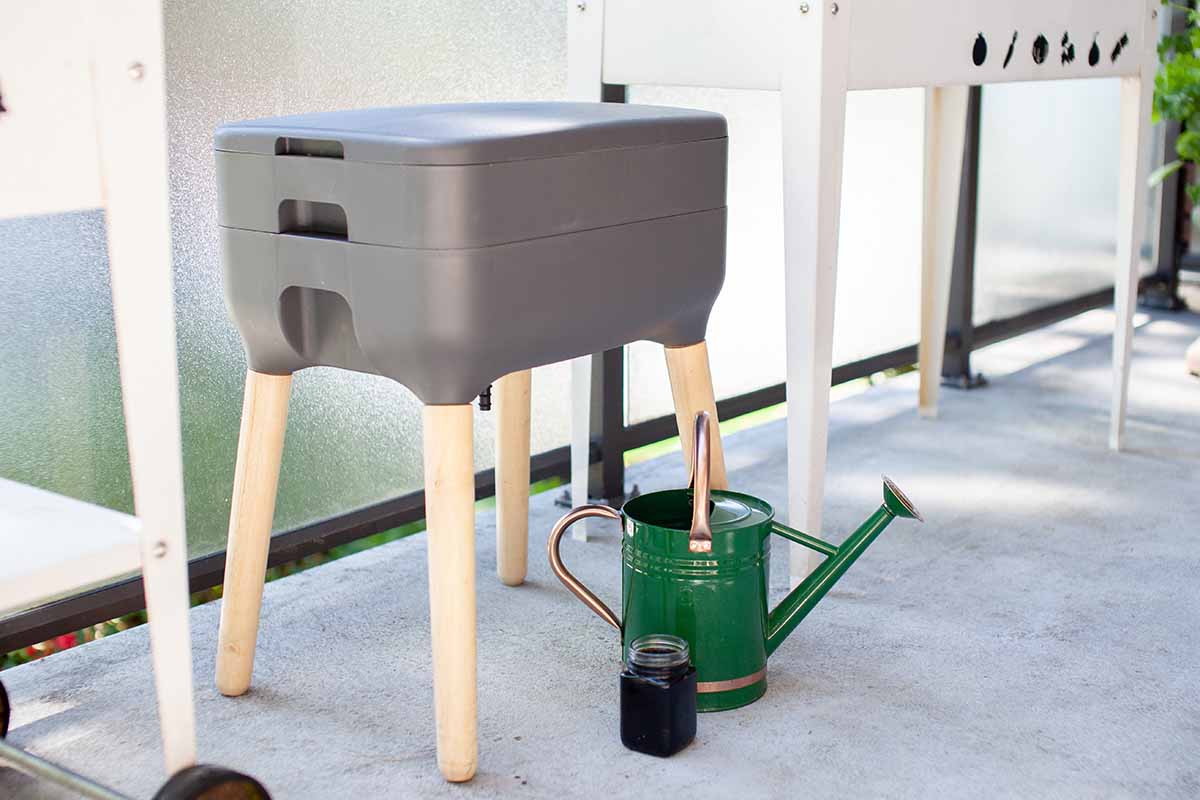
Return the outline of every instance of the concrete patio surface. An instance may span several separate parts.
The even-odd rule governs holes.
[[[478,518],[480,771],[469,786],[443,784],[435,767],[424,534],[387,545],[267,585],[254,688],[238,700],[221,697],[212,684],[218,604],[196,608],[192,613],[201,758],[255,774],[277,798],[531,797],[681,798],[854,797],[1198,797],[1200,789],[1200,380],[1183,374],[1182,353],[1200,331],[1197,314],[1147,316],[1136,335],[1127,453],[1113,454],[1106,448],[1111,311],[1098,311],[985,350],[975,360],[992,384],[979,392],[944,391],[940,420],[918,420],[913,374],[834,404],[825,536],[838,541],[879,504],[881,472],[895,478],[926,516],[927,525],[896,521],[771,659],[767,697],[744,709],[701,716],[697,741],[674,759],[658,760],[623,750],[617,735],[618,636],[555,581],[543,557],[546,534],[559,514],[552,491],[532,498],[530,580],[521,588],[504,588],[494,577],[494,515]],[[163,773],[144,627],[2,673],[16,706],[10,740],[137,796],[153,795]],[[780,420],[728,437],[732,487],[759,494],[782,509],[785,499],[784,423]],[[566,562],[609,603],[620,603],[617,529],[594,526],[594,541],[564,544]],[[678,456],[632,467],[629,477],[644,491],[681,485],[686,478]],[[66,796],[0,768],[0,796],[17,800]],[[786,591],[786,548],[775,547],[774,593]]]

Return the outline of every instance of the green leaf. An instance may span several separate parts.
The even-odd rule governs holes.
[[[1180,134],[1176,142],[1176,152],[1181,159],[1192,162],[1200,161],[1200,132],[1193,130],[1187,130]]]

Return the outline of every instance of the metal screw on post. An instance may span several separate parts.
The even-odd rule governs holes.
[[[152,556],[157,559],[165,557],[167,550],[167,545],[165,541],[159,540],[154,545],[152,549]]]
[[[809,13],[810,8],[807,3],[801,3],[799,7],[800,14],[805,14]]]
[[[579,12],[585,12],[587,9],[587,2],[579,2],[576,6]]]
[[[132,62],[127,69],[127,73],[130,79],[137,81],[143,79],[145,72],[145,66],[140,62]]]
[[[839,12],[839,6],[837,3],[833,3],[831,7],[831,13],[836,16]]]

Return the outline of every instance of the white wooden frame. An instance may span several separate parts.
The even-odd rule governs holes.
[[[824,489],[846,92],[861,89],[925,87],[927,97],[919,409],[923,416],[936,416],[965,125],[967,85],[999,82],[1121,77],[1121,151],[1112,402],[1108,444],[1119,451],[1123,440],[1140,238],[1144,220],[1145,163],[1140,155],[1147,137],[1157,44],[1157,0],[738,0],[568,0],[568,90],[573,99],[598,100],[602,83],[678,85],[776,90],[782,92],[788,417],[789,515],[791,524],[819,536]],[[582,366],[575,372],[572,456],[586,455],[587,389]],[[794,545],[791,572],[794,580],[808,573],[810,552]],[[988,42],[987,58],[977,66],[972,54],[978,34]],[[1046,39],[1046,57],[1037,63],[1032,48],[1039,34]],[[1066,34],[1074,48],[1072,60],[1061,38]],[[586,501],[573,481],[576,505]],[[1101,58],[1089,58],[1094,41]],[[572,473],[587,474],[576,460]]]
[[[169,775],[195,763],[196,752],[180,424],[171,261],[162,13],[160,4],[141,0],[77,0],[69,3],[25,4],[0,34],[0,77],[8,112],[0,116],[0,153],[4,153],[4,180],[0,190],[0,217],[50,213],[102,206],[106,213],[108,249],[122,393],[136,515],[140,523],[139,544],[166,771]],[[65,135],[71,142],[55,145]]]

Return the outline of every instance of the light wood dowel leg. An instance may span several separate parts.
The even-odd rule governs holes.
[[[531,370],[524,370],[499,378],[494,389],[497,419],[496,450],[497,530],[497,573],[503,584],[517,586],[524,582],[527,570],[530,467]]]
[[[247,372],[232,501],[218,643],[216,682],[222,694],[235,697],[245,692],[250,685],[287,415],[292,376],[267,375],[251,370]]]
[[[701,410],[708,411],[714,424],[718,419],[706,343],[702,341],[690,346],[665,348],[668,371],[685,461],[691,470],[691,462],[695,416]],[[719,430],[713,429],[710,436],[711,484],[712,489],[728,489],[728,484],[722,443]]]
[[[918,355],[920,375],[918,406],[920,417],[936,418],[945,344],[950,287],[953,265],[969,88],[964,86],[930,88],[926,90],[924,201],[922,245],[921,332]]]
[[[471,405],[424,406],[424,454],[431,628],[438,764],[445,779],[457,782],[471,780],[477,767],[476,620],[473,441]]]

